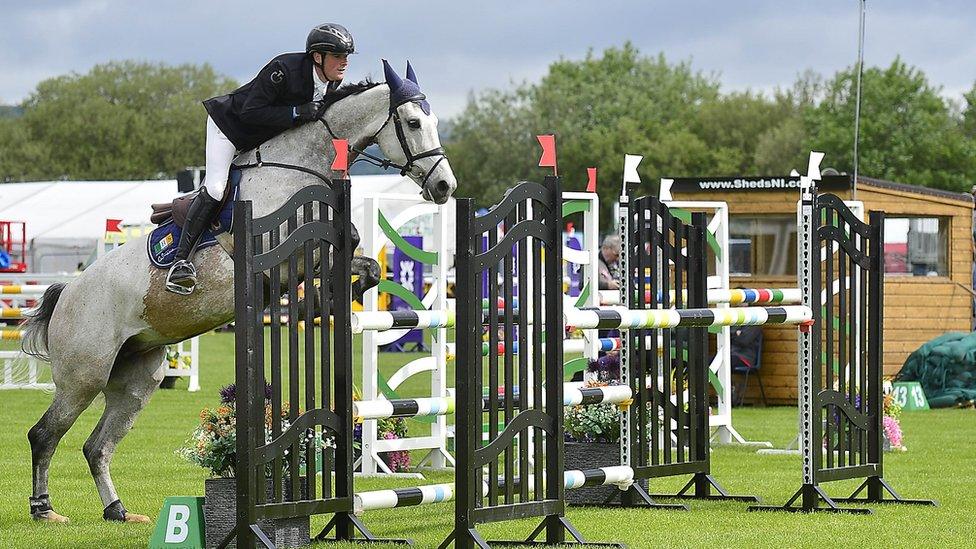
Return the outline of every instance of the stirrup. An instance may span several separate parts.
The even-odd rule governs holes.
[[[166,289],[171,292],[181,295],[189,295],[194,291],[196,282],[196,273],[195,268],[192,263],[186,260],[177,260],[171,267],[167,275],[166,285]],[[182,273],[176,271],[178,270],[183,271]]]

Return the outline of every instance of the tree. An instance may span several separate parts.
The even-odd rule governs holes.
[[[22,121],[15,118],[0,118],[0,182],[15,180],[32,180],[43,179],[47,177],[46,169],[50,164],[48,153],[48,148],[30,139],[26,126]]]
[[[629,43],[620,48],[609,48],[599,57],[590,52],[582,61],[558,60],[551,65],[547,75],[536,85],[523,85],[511,92],[490,91],[471,98],[466,109],[455,121],[449,150],[463,193],[493,201],[515,181],[528,177],[542,178],[542,172],[536,167],[539,151],[534,135],[553,132],[557,138],[559,166],[566,190],[583,190],[586,180],[586,167],[597,167],[604,220],[609,218],[610,206],[618,197],[625,153],[644,154],[646,158],[640,169],[648,191],[659,177],[666,174],[702,173],[721,163],[722,152],[711,151],[706,141],[693,131],[697,108],[718,98],[718,84],[715,78],[694,72],[688,63],[669,64],[663,55],[647,58]]]
[[[969,92],[964,94],[964,99],[967,103],[962,115],[961,127],[964,134],[969,140],[976,141],[976,82],[973,87]]]
[[[886,69],[872,67],[865,70],[862,82],[861,124],[859,150],[859,173],[874,177],[959,191],[967,191],[976,176],[976,152],[973,139],[966,139],[959,121],[953,117],[949,104],[940,95],[940,88],[930,85],[922,70],[906,65],[899,57]],[[808,134],[808,148],[827,152],[827,164],[849,172],[853,171],[853,127],[856,98],[856,70],[849,68],[839,72],[824,86],[824,95],[815,108],[809,109],[805,118]]]
[[[71,74],[43,81],[23,104],[24,115],[11,121],[15,127],[11,131],[17,138],[0,140],[0,175],[13,178],[132,179],[171,176],[184,166],[201,164],[204,156],[206,113],[199,101],[232,90],[237,83],[219,75],[209,66],[180,65],[176,67],[158,64],[123,61],[95,66],[85,75]]]

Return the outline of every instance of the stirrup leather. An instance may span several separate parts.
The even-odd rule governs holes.
[[[171,292],[181,295],[189,295],[194,291],[196,282],[196,273],[195,268],[192,263],[186,260],[177,260],[171,267],[167,275],[166,285],[166,289]]]

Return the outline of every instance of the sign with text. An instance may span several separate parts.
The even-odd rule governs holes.
[[[157,520],[155,529],[149,544],[149,549],[203,549],[205,545],[204,536],[203,497],[176,496],[178,497],[167,497]]]
[[[740,176],[718,177],[690,177],[674,178],[671,187],[672,193],[726,192],[773,191],[799,191],[800,176]],[[817,189],[822,192],[834,192],[852,189],[852,177],[848,175],[828,175],[822,177],[821,181],[817,182]]]
[[[930,409],[923,390],[919,382],[911,381],[913,382],[893,382],[891,394],[892,393],[896,402],[906,411],[922,410],[926,410]]]

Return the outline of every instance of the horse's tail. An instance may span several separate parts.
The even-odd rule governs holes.
[[[22,350],[26,354],[45,361],[49,359],[48,338],[48,328],[54,310],[66,283],[56,283],[49,286],[43,295],[40,302],[33,313],[29,315],[23,326]]]

